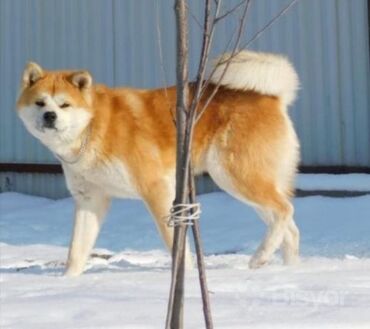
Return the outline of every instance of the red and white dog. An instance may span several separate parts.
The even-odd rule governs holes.
[[[81,274],[95,242],[112,197],[142,199],[154,217],[158,229],[167,247],[171,249],[173,229],[166,224],[166,217],[174,199],[176,134],[171,112],[175,108],[176,88],[146,90],[127,88],[111,88],[93,83],[91,75],[86,71],[47,71],[34,63],[29,63],[24,70],[20,95],[17,104],[17,111],[28,130],[52,151],[61,161],[69,190],[76,201],[75,222],[67,265],[66,274],[73,276]],[[268,226],[266,237],[249,263],[251,268],[257,268],[268,262],[275,251],[281,246],[285,263],[294,263],[298,260],[299,232],[293,220],[293,208],[290,200],[293,193],[293,183],[299,157],[299,144],[286,108],[293,102],[298,85],[297,75],[289,62],[282,56],[246,51],[240,53],[234,58],[222,80],[222,85],[195,128],[192,155],[196,174],[207,172],[221,188],[236,198],[253,206]],[[219,64],[211,81],[218,82],[226,64]],[[206,94],[212,92],[214,85],[210,84]]]

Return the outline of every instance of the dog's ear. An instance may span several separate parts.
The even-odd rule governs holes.
[[[92,77],[88,71],[77,71],[79,72],[74,72],[71,76],[71,80],[72,84],[79,88],[81,90],[85,90],[89,89],[92,85]]]
[[[31,86],[37,81],[44,76],[44,72],[42,68],[37,64],[33,62],[28,62],[24,70],[22,79],[23,85],[23,87],[27,87]]]

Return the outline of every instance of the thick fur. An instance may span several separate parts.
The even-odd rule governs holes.
[[[169,212],[175,194],[175,164],[176,132],[173,120],[176,100],[176,90],[174,86],[166,89],[144,90],[125,88],[111,88],[94,84],[89,73],[85,71],[46,71],[33,62],[26,67],[23,77],[21,91],[17,104],[18,113],[28,130],[62,159],[75,159],[84,141],[88,139],[85,151],[77,162],[72,164],[62,161],[68,187],[76,202],[75,224],[67,266],[67,275],[78,275],[82,272],[98,234],[112,197],[138,198],[143,200],[154,217],[158,229],[166,245],[171,248],[173,230],[167,226],[165,217]],[[274,55],[243,52],[234,59],[222,82],[223,86],[219,90],[195,128],[192,150],[192,154],[196,173],[208,172],[220,187],[235,197],[255,207],[268,226],[267,235],[250,262],[252,268],[258,267],[268,262],[275,251],[282,244],[285,263],[297,262],[298,255],[299,233],[293,219],[293,208],[290,201],[293,189],[293,182],[299,157],[299,145],[286,109],[293,99],[297,88],[297,76],[288,61]],[[53,111],[58,115],[53,129],[43,126],[43,116],[46,111]],[[215,70],[214,81],[219,77],[222,63]],[[215,85],[210,85],[203,99],[213,91]]]
[[[242,51],[231,57],[231,54],[225,54],[216,59],[215,64],[215,70],[210,80],[217,84],[220,80],[223,85],[231,89],[242,90],[253,90],[262,94],[277,96],[288,106],[294,101],[298,87],[298,77],[293,67],[285,57],[273,54],[265,53],[260,53],[248,51]]]

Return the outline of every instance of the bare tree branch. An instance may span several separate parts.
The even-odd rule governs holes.
[[[203,27],[199,20],[198,19],[193,13],[190,9],[191,8],[188,8],[190,15],[194,21],[195,21],[197,25],[200,29],[202,31],[203,31]]]
[[[214,64],[212,70],[209,75],[207,79],[204,82],[203,80],[201,92],[199,96],[199,99],[203,99],[202,98],[207,89],[216,70],[218,65],[221,64],[221,59],[219,59],[217,63]],[[237,33],[237,29],[238,31],[237,27],[233,32],[231,37],[229,39],[222,52],[222,53],[226,53],[230,46],[233,40]]]
[[[192,233],[193,231],[195,249],[197,257],[198,268],[199,280],[201,289],[203,305],[203,311],[205,320],[206,328],[209,329],[213,329],[213,323],[211,313],[211,309],[210,304],[208,287],[206,277],[205,264],[203,254],[204,256],[202,241],[200,236],[200,232],[199,221],[194,221],[192,228]],[[190,165],[189,172],[189,202],[193,205],[196,201],[196,196],[195,183],[193,169]]]
[[[246,44],[242,46],[242,48],[246,48],[252,43],[256,40],[268,29],[278,20],[294,5],[299,1],[297,0],[293,0],[286,6],[276,15],[261,29],[249,40],[248,40]]]
[[[217,63],[214,64],[211,72],[208,77],[202,84],[202,89],[198,100],[202,99],[202,98],[204,94],[208,89],[208,88],[211,83],[212,78],[218,66],[218,65],[222,64],[221,59],[222,58],[220,58]],[[239,28],[240,29],[236,28],[226,44],[222,53],[226,53],[235,37],[238,33],[240,39],[242,30],[241,31],[240,26],[239,24]],[[242,2],[246,4],[246,9],[248,12],[248,10],[251,0],[242,0],[244,1]],[[238,37],[236,37],[236,43],[238,43]],[[246,19],[246,15],[247,13],[245,11],[245,15],[244,19]],[[198,121],[198,119],[195,120]]]
[[[286,14],[289,9],[300,0],[293,0],[280,11],[265,25],[247,42],[239,48],[239,50],[235,52],[232,56],[228,57],[227,60],[221,61],[218,62],[216,66],[217,68],[217,65],[223,64],[230,60],[236,56],[249,45],[259,38],[262,34],[281,18],[284,14]]]
[[[205,102],[202,109],[201,109],[197,115],[196,122],[198,122],[200,118],[216,94],[219,89],[221,85],[221,82],[224,76],[227,71],[229,66],[232,61],[232,58],[236,52],[239,46],[243,32],[246,21],[246,19],[251,0],[246,0],[244,9],[240,20],[238,32],[236,39],[235,44],[231,53],[230,58],[228,58],[227,62],[221,75],[214,89],[211,94]],[[218,64],[217,63],[215,67],[217,67]],[[210,80],[211,76],[208,80],[209,82]]]
[[[242,0],[242,1],[232,8],[221,15],[214,18],[214,22],[216,23],[221,20],[228,16],[234,12],[242,6],[245,2],[245,0]]]
[[[199,99],[201,89],[205,74],[207,62],[209,56],[209,52],[211,47],[213,34],[215,29],[215,21],[210,19],[212,5],[210,0],[206,0],[205,4],[204,23],[204,27],[202,47],[201,54],[196,81],[196,85],[190,110],[191,115],[194,115]],[[217,16],[220,9],[221,2],[217,3],[214,15]]]
[[[229,56],[225,59],[220,60],[214,67],[212,72],[210,76],[205,84],[205,89],[207,88],[212,77],[218,65],[227,63],[226,64],[220,78],[217,83],[210,97],[206,100],[205,104],[202,109],[198,114],[196,121],[197,123],[200,118],[219,89],[222,80],[233,58],[249,45],[256,40],[291,8],[294,5],[299,1],[297,0],[293,0],[287,5],[278,13],[261,29],[251,38],[248,42],[238,49],[241,38],[242,27],[244,26],[246,14],[250,1],[248,0],[245,9],[243,16],[242,16],[239,30],[236,42],[234,49]]]
[[[173,107],[169,99],[168,94],[168,85],[166,71],[164,65],[163,55],[162,46],[161,30],[159,21],[159,7],[158,0],[156,2],[156,18],[157,38],[158,42],[159,54],[161,68],[164,85],[164,92],[169,111],[170,111],[171,117],[174,124],[176,127],[176,121],[174,116]]]

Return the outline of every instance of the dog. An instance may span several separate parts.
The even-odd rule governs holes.
[[[142,199],[153,216],[159,232],[170,251],[172,246],[173,228],[168,226],[166,218],[173,203],[175,191],[176,129],[174,122],[174,110],[176,102],[176,87],[148,90],[129,88],[112,88],[94,83],[89,71],[47,71],[31,61],[24,69],[19,97],[17,101],[17,112],[28,131],[50,149],[61,162],[69,190],[75,201],[75,220],[65,275],[78,277],[83,271],[113,197]],[[208,86],[201,100],[200,109],[219,82],[220,86],[195,128],[191,153],[195,174],[208,173],[218,186],[234,197],[254,207],[268,228],[264,239],[249,263],[250,268],[257,268],[269,262],[275,251],[281,247],[285,265],[298,262],[299,246],[299,231],[293,219],[293,207],[291,201],[294,189],[294,180],[299,159],[299,143],[287,110],[294,100],[299,83],[297,75],[291,63],[284,56],[248,51],[243,51],[235,55],[226,54],[216,60]],[[190,84],[189,99],[194,94],[194,84]],[[230,61],[225,72],[226,58]],[[191,251],[187,248],[187,260]]]

